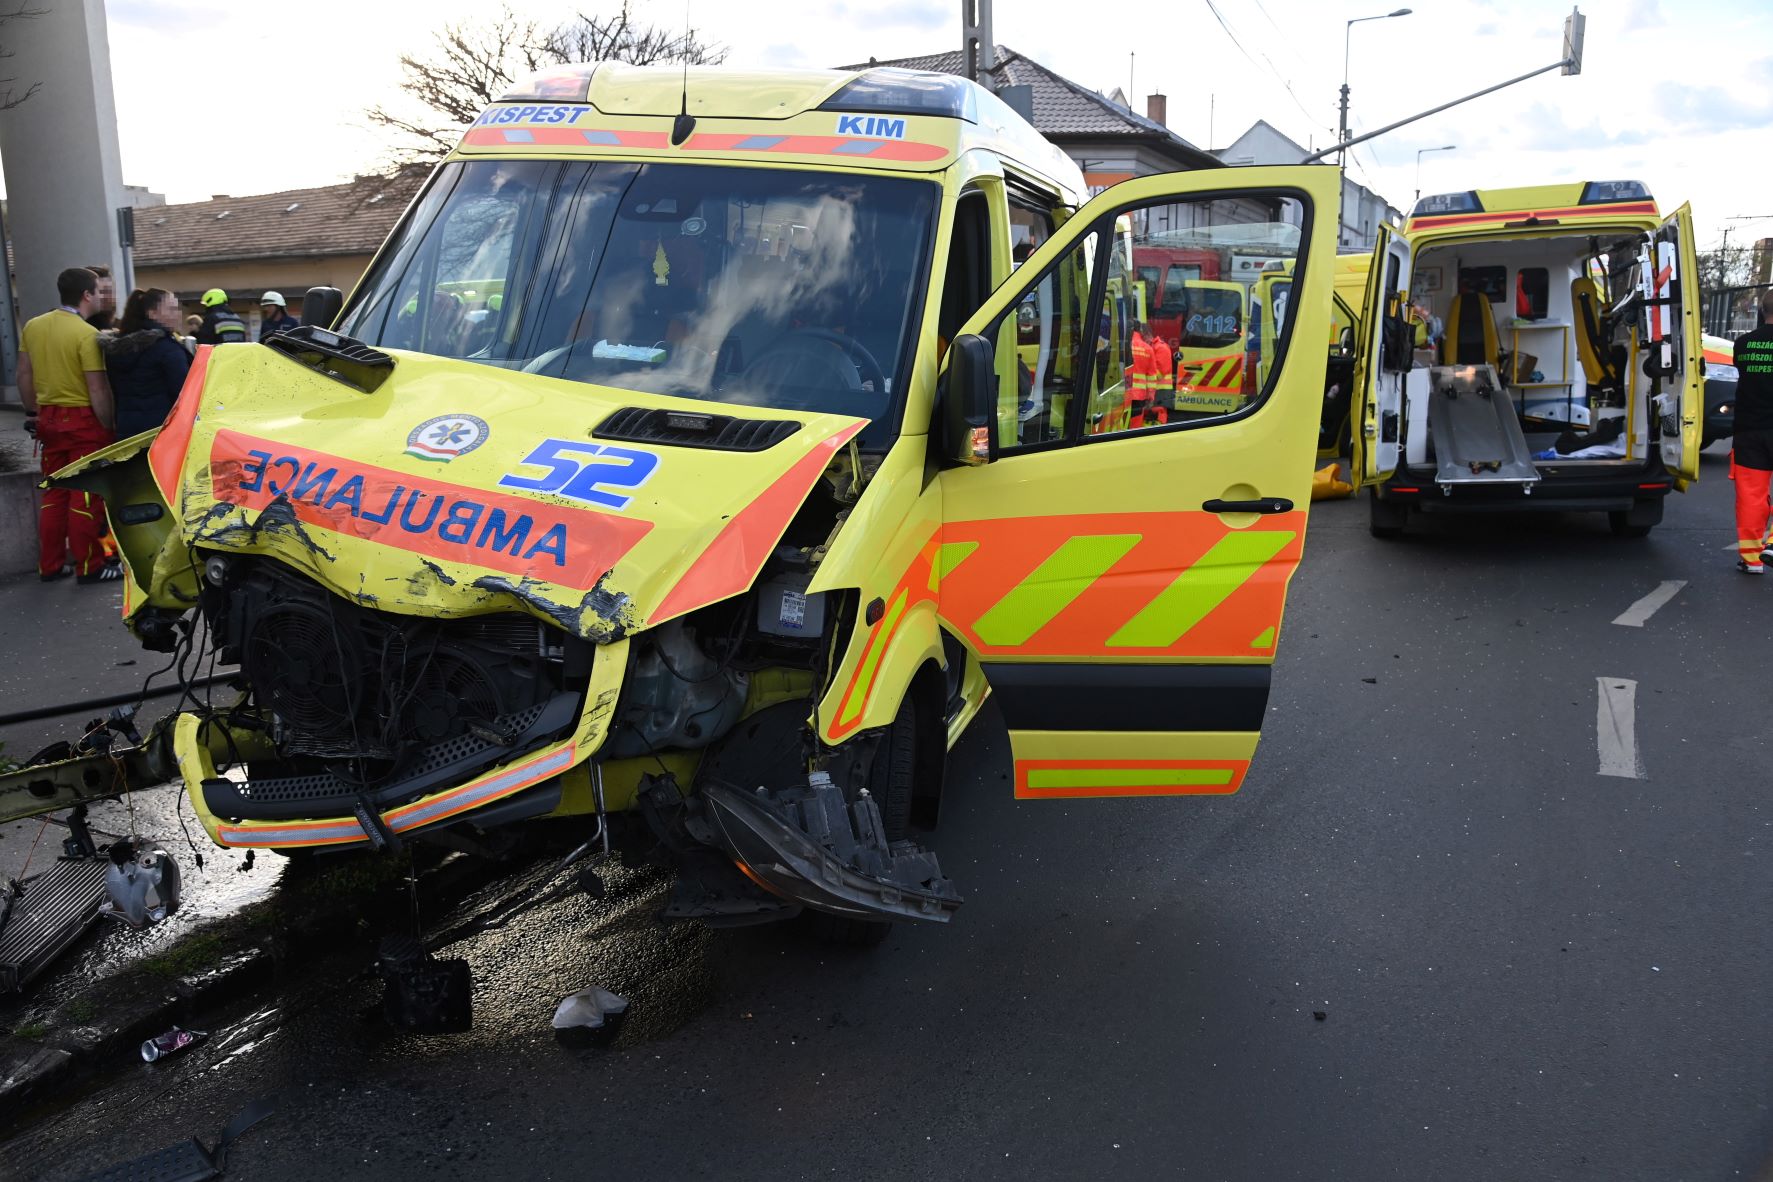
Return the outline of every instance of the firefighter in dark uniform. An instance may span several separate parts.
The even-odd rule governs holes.
[[[195,335],[197,345],[214,345],[226,343],[243,343],[249,341],[250,337],[244,320],[230,309],[226,292],[220,289],[210,289],[201,296],[200,303],[205,309],[201,323]]]

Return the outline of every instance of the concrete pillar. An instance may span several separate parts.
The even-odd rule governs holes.
[[[37,91],[23,103],[0,114],[0,164],[4,170],[8,203],[7,227],[13,242],[21,322],[58,305],[55,277],[64,267],[106,262],[117,277],[124,273],[114,210],[125,203],[103,0],[58,0],[36,6],[42,15],[7,22],[0,34],[13,56],[6,64],[17,91],[39,83]],[[126,294],[119,279],[119,307]]]

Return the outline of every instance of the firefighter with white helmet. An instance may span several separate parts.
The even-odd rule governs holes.
[[[260,301],[261,317],[258,340],[262,342],[276,332],[292,329],[298,326],[298,320],[288,313],[285,298],[277,291],[266,291]]]

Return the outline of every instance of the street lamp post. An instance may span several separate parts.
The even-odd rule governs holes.
[[[1340,108],[1338,138],[1338,145],[1343,144],[1349,139],[1348,126],[1348,115],[1350,90],[1348,82],[1349,69],[1350,37],[1353,24],[1373,20],[1394,18],[1409,15],[1413,11],[1409,8],[1401,8],[1389,13],[1348,20],[1345,25],[1345,46],[1344,77],[1340,92]],[[1338,167],[1343,167],[1345,162],[1345,149],[1338,148]]]
[[[1416,182],[1414,202],[1419,202],[1421,193],[1420,176],[1422,157],[1425,153],[1434,152],[1456,150],[1457,145],[1447,145],[1443,146],[1419,149],[1417,153],[1416,170]]]

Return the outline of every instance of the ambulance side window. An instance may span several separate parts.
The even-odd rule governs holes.
[[[1084,324],[1100,236],[1092,232],[1051,266],[1023,296],[1011,313],[983,334],[997,346],[999,358],[1004,356],[1003,344],[1006,334],[1014,334],[1013,373],[999,372],[999,398],[995,426],[998,451],[1056,442],[1065,436],[1072,397],[1079,371],[1088,366],[1090,356]]]
[[[938,322],[938,334],[944,345],[952,340],[968,317],[978,309],[993,286],[991,267],[989,208],[984,193],[973,191],[962,194],[955,207],[952,238],[943,281]]]
[[[1008,207],[1011,242],[1012,269],[1019,268],[1029,255],[1052,236],[1054,225],[1050,212],[1012,197]]]

